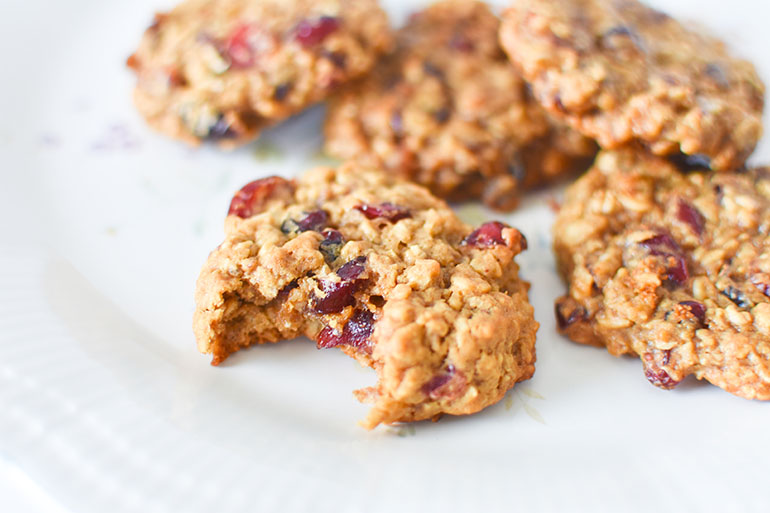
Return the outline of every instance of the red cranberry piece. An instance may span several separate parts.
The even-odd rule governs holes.
[[[404,207],[399,206],[389,202],[385,202],[378,205],[358,205],[355,208],[364,214],[369,219],[383,218],[393,223],[406,218],[411,218],[412,216],[409,210]]]
[[[427,395],[434,400],[443,398],[451,400],[461,396],[465,391],[467,382],[464,376],[456,370],[457,369],[451,364],[447,366],[446,372],[437,375],[430,379],[422,388],[423,393]]]
[[[297,222],[297,224],[299,231],[318,231],[324,227],[328,220],[328,214],[323,210],[317,210],[305,214],[305,216]]]
[[[474,247],[484,248],[499,245],[506,245],[502,235],[502,230],[509,227],[503,223],[496,221],[491,221],[483,224],[464,239],[463,244]]]
[[[465,53],[472,52],[474,49],[474,45],[472,41],[467,37],[463,34],[459,33],[455,33],[451,38],[449,42],[449,47],[455,50]]]
[[[227,38],[224,44],[224,53],[230,62],[232,67],[241,69],[251,67],[254,63],[255,58],[253,49],[249,41],[252,29],[248,24],[243,24],[236,27]]]
[[[294,30],[294,40],[306,48],[312,47],[322,42],[328,36],[337,30],[341,26],[337,17],[324,16],[313,20],[303,20],[298,23]]]
[[[228,215],[235,215],[242,218],[247,218],[259,214],[270,199],[288,198],[293,194],[294,188],[293,183],[281,177],[273,176],[251,182],[245,186],[234,195],[229,208]]]
[[[336,273],[343,281],[352,281],[358,279],[365,269],[366,257],[364,256],[360,256],[346,263],[337,270]]]
[[[705,320],[706,308],[702,303],[695,301],[688,300],[686,301],[679,302],[679,305],[686,307],[693,316],[702,324],[703,324]]]
[[[562,306],[569,306],[569,303],[563,305],[560,301],[555,304],[555,315],[558,329],[563,332],[570,326],[573,324],[587,320],[587,312],[583,306],[577,305],[568,312],[564,312]]]
[[[665,389],[672,389],[677,386],[680,382],[671,378],[665,370],[657,368],[647,367],[644,372],[645,376],[649,382],[657,387]]]
[[[677,218],[691,227],[696,234],[701,235],[705,226],[705,219],[701,213],[693,206],[691,204],[680,198],[678,202],[677,211]]]
[[[680,252],[680,247],[669,233],[661,233],[640,242],[639,244],[645,247],[654,255],[663,255],[670,254],[671,251]]]
[[[348,262],[337,270],[337,274],[342,280],[338,282],[328,281],[321,281],[320,286],[323,292],[323,297],[314,299],[313,307],[316,313],[322,314],[338,313],[348,306],[353,306],[355,302],[354,294],[360,285],[359,277],[365,269],[365,265],[366,257],[359,257]]]
[[[374,326],[374,315],[368,310],[356,310],[343,328],[342,333],[328,326],[322,329],[318,336],[317,345],[320,348],[328,348],[337,347],[342,345],[351,346],[368,353],[372,351],[370,338],[373,332]]]
[[[669,258],[674,260],[674,263],[667,268],[667,280],[672,283],[678,285],[683,285],[689,278],[689,273],[685,259],[679,255],[671,255]]]

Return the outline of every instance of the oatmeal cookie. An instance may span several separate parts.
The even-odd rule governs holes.
[[[518,230],[491,221],[474,230],[459,220],[445,203],[420,186],[394,179],[390,174],[350,162],[337,169],[319,168],[292,182],[275,176],[250,183],[234,196],[227,219],[225,240],[208,258],[197,283],[194,328],[200,352],[212,354],[215,366],[239,348],[307,335],[321,348],[338,347],[364,365],[375,368],[379,378],[376,386],[356,391],[359,400],[375,404],[363,425],[370,429],[381,423],[437,418],[441,414],[470,414],[498,401],[516,382],[530,378],[534,372],[536,323],[527,296],[528,284],[520,279],[514,257],[527,246]]]
[[[437,195],[454,200],[480,198],[492,208],[507,210],[514,207],[521,186],[535,186],[588,166],[595,151],[595,144],[565,127],[554,124],[528,92],[526,84],[508,61],[497,40],[499,20],[483,3],[471,1],[441,2],[413,15],[396,37],[396,51],[370,75],[346,88],[331,99],[325,124],[326,152],[342,158],[359,158],[429,187]]]
[[[630,354],[640,356],[648,381],[662,388],[673,388],[691,373],[743,398],[770,399],[770,205],[770,169],[765,168],[719,173],[694,171],[684,174],[668,160],[632,148],[598,154],[595,166],[569,188],[554,227],[554,248],[561,270],[569,285],[569,293],[555,302],[558,329],[577,342],[605,346],[613,355]]]
[[[762,130],[761,117],[764,101],[764,87],[751,63],[730,56],[720,41],[689,29],[665,14],[647,7],[635,0],[517,0],[504,14],[499,38],[509,56],[532,86],[534,94],[550,113],[584,134],[597,140],[603,148],[613,149],[631,141],[641,143],[657,155],[680,153],[697,156],[716,170],[729,170],[740,166],[754,149]]]
[[[172,137],[194,144],[209,140],[223,147],[233,147],[255,139],[263,128],[283,119],[324,98],[339,85],[368,71],[380,55],[390,49],[392,38],[386,15],[378,6],[376,0],[332,0],[321,2],[310,0],[186,0],[168,13],[156,15],[154,23],[147,29],[137,51],[128,59],[128,65],[137,73],[137,84],[134,94],[135,105],[152,127]]]

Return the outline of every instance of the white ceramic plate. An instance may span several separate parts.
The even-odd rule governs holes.
[[[353,389],[374,383],[375,375],[336,351],[317,351],[310,341],[243,350],[215,369],[196,350],[190,326],[194,280],[207,254],[222,238],[222,222],[231,194],[250,179],[274,173],[293,175],[317,162],[321,108],[313,109],[269,132],[258,143],[228,155],[211,149],[192,150],[149,131],[130,105],[131,75],[122,65],[154,11],[170,6],[159,0],[68,1],[4,0],[0,24],[4,64],[0,70],[0,362],[0,456],[6,493],[22,482],[42,511],[311,511],[315,512],[472,511],[767,511],[770,405],[738,399],[712,386],[687,381],[674,392],[663,392],[647,384],[637,359],[616,359],[601,350],[575,345],[555,334],[552,300],[563,291],[550,252],[548,192],[531,198],[507,220],[522,229],[533,247],[520,258],[523,275],[533,283],[531,296],[539,322],[537,375],[515,388],[502,402],[475,416],[365,431],[355,424],[367,411],[350,396]],[[737,52],[753,59],[766,79],[770,78],[768,3],[755,0],[657,0],[671,12],[709,27],[726,39]],[[387,2],[397,21],[422,2]],[[490,214],[477,206],[464,206],[460,213],[474,222]],[[767,144],[759,149],[754,161],[770,162]]]

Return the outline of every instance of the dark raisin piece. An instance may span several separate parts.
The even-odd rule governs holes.
[[[685,307],[702,325],[705,321],[706,307],[702,303],[695,301],[688,300],[686,301],[679,302],[679,305]]]
[[[657,387],[665,389],[674,389],[680,382],[671,378],[665,370],[657,368],[647,367],[644,371],[645,376],[649,382]]]
[[[445,108],[442,108],[437,111],[433,113],[433,116],[436,121],[441,124],[445,123],[449,118],[450,117],[450,113],[449,109]]]
[[[663,255],[670,254],[670,252],[680,252],[680,247],[669,233],[661,233],[644,240],[638,243],[648,249],[652,255]]]
[[[274,91],[273,96],[274,101],[283,101],[287,97],[293,86],[292,82],[286,82],[277,86]]]
[[[322,232],[324,238],[319,245],[319,251],[322,253],[327,264],[330,264],[339,257],[344,241],[342,234],[338,231],[333,229],[327,229]]]
[[[677,207],[677,218],[681,221],[689,225],[696,234],[701,235],[705,226],[705,219],[701,213],[692,205],[688,202],[680,198]]]
[[[322,57],[327,59],[333,63],[336,68],[345,70],[346,64],[347,57],[345,53],[341,52],[331,51],[324,49],[322,49],[320,53]]]
[[[742,308],[746,308],[751,307],[751,303],[743,292],[737,288],[732,286],[729,286],[724,290],[720,292],[738,306]]]
[[[472,232],[463,240],[462,244],[473,247],[484,248],[500,245],[506,245],[502,235],[502,230],[509,226],[497,221],[491,221],[483,224],[478,228]]]
[[[208,133],[205,137],[206,140],[213,141],[236,138],[239,134],[231,128],[230,123],[225,120],[224,116],[220,114],[214,124],[209,128]]]
[[[389,202],[385,202],[378,205],[359,205],[354,208],[361,212],[369,219],[383,218],[393,223],[406,218],[411,218],[412,216],[410,212],[407,208],[399,206]]]
[[[668,157],[668,160],[674,164],[681,171],[685,173],[702,171],[706,171],[710,169],[711,162],[709,157],[705,155],[699,154],[686,155],[686,154],[679,153]]]
[[[719,88],[725,90],[729,88],[730,84],[726,74],[723,67],[719,64],[715,63],[708,63],[704,70],[705,74],[715,82]]]
[[[670,263],[667,269],[667,279],[671,284],[680,285],[680,286],[687,282],[689,278],[689,273],[686,261],[681,255],[670,255],[669,258]]]
[[[356,310],[344,326],[341,333],[338,331],[328,326],[322,329],[317,338],[317,346],[320,348],[328,348],[337,347],[342,345],[351,346],[370,354],[372,350],[370,339],[374,329],[374,315],[368,310]]]
[[[568,313],[562,311],[562,308],[560,308],[561,302],[556,302],[554,309],[558,329],[563,332],[571,325],[577,322],[582,322],[587,320],[587,313],[584,307],[579,305],[572,309]]]
[[[423,63],[423,69],[426,74],[437,78],[443,81],[444,77],[444,72],[439,68],[431,63],[427,61]]]
[[[311,20],[303,20],[298,23],[294,29],[293,39],[306,48],[310,48],[322,42],[327,37],[339,29],[340,25],[338,18],[327,16],[323,16],[319,18]]]
[[[246,185],[235,194],[232,200],[229,208],[228,215],[235,215],[242,218],[246,218],[261,213],[267,202],[273,199],[288,199],[293,195],[294,189],[293,183],[281,177],[273,176],[253,181]]]

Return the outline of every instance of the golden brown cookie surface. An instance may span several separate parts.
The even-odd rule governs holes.
[[[561,270],[569,285],[568,294],[557,301],[556,314],[560,330],[576,342],[604,346],[614,355],[629,354],[640,356],[648,380],[661,388],[672,388],[691,374],[745,398],[770,399],[770,191],[770,171],[765,168],[736,172],[682,174],[670,161],[631,149],[600,153],[594,167],[569,188],[554,227],[554,248]]]

